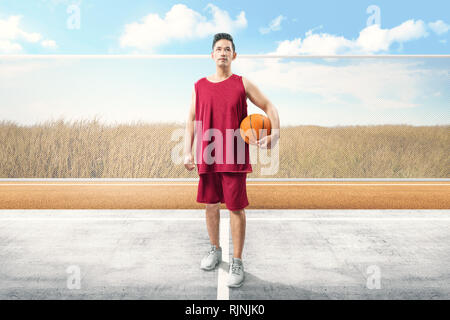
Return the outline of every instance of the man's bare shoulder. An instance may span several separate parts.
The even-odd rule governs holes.
[[[251,89],[252,88],[254,87],[254,83],[252,82],[247,78],[243,76],[240,77],[242,77],[242,81],[246,92],[248,96],[248,93]]]

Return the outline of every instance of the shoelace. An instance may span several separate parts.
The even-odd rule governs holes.
[[[242,266],[236,263],[233,263],[232,266],[232,273],[239,275],[241,273],[239,272],[242,267]]]
[[[211,247],[210,252],[209,250],[209,255],[214,254],[217,250],[215,247]]]

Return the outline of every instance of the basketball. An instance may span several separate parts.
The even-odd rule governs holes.
[[[240,134],[243,139],[247,144],[251,143],[255,143],[262,138],[267,135],[271,135],[271,123],[269,118],[261,114],[251,114],[242,120],[240,124]]]

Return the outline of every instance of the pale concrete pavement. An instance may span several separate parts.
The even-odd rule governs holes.
[[[200,260],[209,247],[203,210],[0,210],[0,299],[216,299],[220,290],[222,297],[225,283],[218,281],[219,268],[208,273],[199,269]],[[229,290],[229,299],[450,299],[450,210],[247,210],[247,233],[243,257],[247,280],[241,288]],[[80,289],[69,289],[68,280],[76,276],[76,267],[80,272]],[[227,210],[221,209],[221,217],[228,218]],[[230,252],[232,254],[231,236],[228,236]]]

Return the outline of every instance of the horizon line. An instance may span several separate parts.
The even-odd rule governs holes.
[[[96,122],[101,125],[107,126],[136,125],[174,125],[176,126],[185,125],[185,122],[181,121],[163,121],[155,122],[139,120],[127,122],[118,122],[102,121],[95,118],[77,119],[56,118],[45,120],[43,120],[30,124],[21,123],[15,120],[4,119],[0,119],[0,126],[9,125],[15,125],[21,127],[29,127],[46,125],[62,121],[65,125],[73,125],[79,123],[87,123]],[[380,126],[401,126],[424,127],[432,127],[441,126],[443,127],[450,126],[450,123],[442,124],[414,124],[400,123],[396,124],[390,123],[381,123],[379,124],[340,124],[330,125],[308,124],[290,124],[280,125],[280,128],[297,127],[336,127],[357,127]]]
[[[130,181],[137,182],[159,182],[163,181],[170,182],[187,182],[198,181],[200,178],[0,178],[0,182],[21,181],[39,181],[43,182],[50,181],[71,181],[75,182],[84,181],[103,181],[108,182],[119,181],[126,182]],[[321,181],[358,181],[362,182],[373,181],[381,181],[392,182],[396,181],[400,182],[405,181],[414,181],[418,182],[431,181],[450,181],[450,178],[247,178],[248,181],[261,181],[265,182],[272,181],[282,181],[298,182]]]
[[[189,58],[211,58],[209,54],[0,54],[0,59],[30,58],[45,59],[57,58],[61,59],[68,58],[95,59],[122,59],[139,58],[143,59],[160,58],[178,59]],[[370,58],[368,59],[389,58],[450,58],[450,54],[404,54],[400,55],[392,54],[370,55],[280,55],[258,54],[239,54],[236,58],[242,57],[243,58],[257,58],[270,59],[279,58],[310,59],[308,58],[317,59],[363,59]]]

